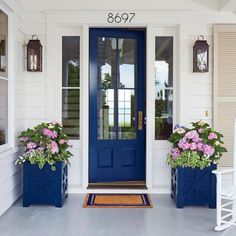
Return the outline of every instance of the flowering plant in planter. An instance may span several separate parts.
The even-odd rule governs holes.
[[[180,167],[190,167],[195,168],[197,167],[201,169],[211,166],[211,164],[217,164],[222,155],[223,152],[227,152],[227,149],[222,145],[224,144],[222,140],[223,136],[221,133],[217,132],[211,128],[208,124],[201,120],[200,121],[192,123],[193,128],[189,129],[182,126],[176,125],[173,133],[168,140],[174,145],[171,151],[168,155],[166,163],[173,168]]]
[[[16,164],[23,164],[26,160],[30,162],[30,164],[37,164],[41,170],[47,162],[50,165],[52,170],[55,170],[55,164],[58,162],[64,162],[69,163],[69,158],[73,155],[67,150],[70,146],[68,142],[68,138],[63,129],[62,125],[57,122],[44,122],[32,128],[28,128],[27,130],[21,132],[18,137],[23,145],[24,147],[24,151],[23,155],[16,160]]]

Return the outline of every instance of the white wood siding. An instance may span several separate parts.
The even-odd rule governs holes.
[[[0,187],[1,185],[0,197],[1,201],[0,202],[0,215],[3,213],[14,203],[16,199],[18,199],[22,192],[21,181],[21,168],[18,166],[14,165],[14,162],[16,158],[17,154],[15,151],[9,151],[4,153],[0,153]]]
[[[175,120],[184,125],[189,126],[189,122],[195,121],[201,119],[212,124],[212,80],[213,76],[212,63],[212,31],[214,21],[221,20],[221,17],[208,17],[205,23],[196,23],[194,16],[192,22],[186,23],[179,15],[171,18],[164,17],[167,23],[175,26],[177,33],[177,47],[176,78],[178,81],[175,88],[178,92],[176,99],[175,109],[177,110]],[[78,14],[71,14],[60,12],[50,12],[45,18],[42,13],[26,13],[26,33],[28,39],[33,34],[38,33],[44,44],[44,56],[46,53],[46,48],[49,47],[47,51],[51,53],[44,60],[44,71],[40,76],[33,73],[28,73],[28,86],[37,79],[46,85],[46,120],[50,119],[59,119],[57,106],[58,98],[56,87],[59,79],[57,69],[54,64],[56,59],[59,60],[57,53],[58,48],[55,42],[58,40],[56,36],[60,27],[74,27],[83,28],[83,34],[81,38],[81,46],[82,56],[81,61],[83,64],[81,80],[87,81],[87,59],[88,55],[87,40],[87,25],[83,27],[84,23],[88,24],[89,20],[83,12],[78,12]],[[170,168],[165,164],[166,155],[170,149],[170,145],[165,141],[160,142],[153,139],[152,130],[154,131],[154,127],[149,125],[149,135],[148,137],[151,150],[148,161],[149,170],[152,175],[148,177],[151,182],[149,191],[169,193],[170,189]],[[86,152],[83,151],[87,144],[87,139],[84,135],[84,140],[80,140],[85,144],[81,145],[80,141],[74,142],[74,147],[72,151],[74,155],[72,159],[69,174],[69,190],[72,192],[85,192],[86,183],[83,178],[87,178],[87,159]],[[207,73],[192,73],[192,48],[195,41],[199,35],[203,35],[210,45],[210,71]],[[152,73],[151,56],[154,60],[154,52],[148,51],[152,47],[150,37],[154,39],[156,27],[160,24],[163,24],[163,18],[155,18],[149,14],[150,18],[143,12],[139,14],[143,21],[139,18],[135,26],[146,25],[139,22],[153,21],[152,25],[148,27],[148,41],[147,52],[149,64],[148,65],[149,75],[147,81],[152,85],[151,78]],[[43,120],[44,107],[39,104],[33,108],[35,112],[31,113],[31,108],[27,106],[25,112],[31,114],[35,114],[34,118],[28,117],[27,124],[36,122]],[[101,26],[106,27],[106,23],[100,23],[104,20],[101,15],[106,13],[98,12],[94,17],[91,26]],[[87,102],[86,92],[82,91],[83,95],[83,105]],[[82,116],[86,118],[86,108],[83,108]],[[155,103],[148,100],[147,107]],[[87,88],[86,82],[85,86],[81,88],[83,90]],[[153,86],[148,85],[149,90],[153,88]],[[153,119],[149,114],[149,122]],[[31,91],[36,91],[33,85]],[[87,126],[82,123],[82,129]],[[41,94],[43,94],[43,89],[41,88]],[[229,15],[228,20],[232,20]],[[154,109],[149,109],[151,113]],[[40,95],[38,90],[36,94]],[[31,105],[29,99],[28,105]],[[37,114],[40,119],[36,118]]]
[[[33,12],[26,12],[16,3],[20,1],[10,0],[5,0],[15,11],[15,54],[16,58],[15,83],[16,91],[15,98],[15,136],[24,129],[45,121],[49,121],[53,119],[59,119],[57,105],[60,99],[57,93],[58,83],[58,75],[57,60],[61,60],[57,56],[58,45],[57,39],[59,27],[77,27],[82,29],[81,46],[82,56],[81,61],[83,65],[81,79],[85,82],[80,86],[83,91],[81,115],[83,120],[83,133],[81,141],[73,141],[74,147],[71,151],[74,155],[69,171],[69,192],[86,192],[86,179],[88,175],[88,151],[88,120],[86,120],[88,111],[88,67],[88,27],[147,27],[148,38],[147,43],[147,67],[148,75],[147,80],[149,92],[153,89],[154,79],[154,60],[154,48],[152,44],[152,36],[154,42],[155,30],[157,26],[166,27],[171,26],[177,28],[177,51],[176,72],[178,81],[175,88],[178,93],[176,97],[176,114],[175,120],[183,125],[189,126],[189,122],[202,119],[212,124],[212,81],[213,77],[212,64],[212,34],[213,24],[218,22],[225,23],[236,23],[235,14],[230,13],[204,12],[200,13],[184,12],[178,12],[138,11],[132,24],[116,24],[112,25],[106,23],[107,11],[81,11],[65,12],[61,11]],[[170,189],[170,169],[165,163],[166,155],[171,148],[167,141],[154,141],[154,107],[150,107],[155,101],[148,101],[148,108],[149,114],[148,121],[148,152],[149,192],[163,192],[168,193]],[[5,170],[0,175],[0,183],[2,187],[0,198],[0,214],[10,206],[21,194],[21,185],[19,181],[20,169],[13,164],[17,154],[9,151],[0,154],[0,168]],[[37,34],[43,46],[43,73],[25,72],[25,45],[33,34]],[[192,73],[192,46],[199,35],[204,35],[210,45],[210,71],[206,73]]]

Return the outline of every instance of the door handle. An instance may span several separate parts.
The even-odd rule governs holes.
[[[138,113],[138,130],[143,130],[143,113],[144,112],[140,111]]]

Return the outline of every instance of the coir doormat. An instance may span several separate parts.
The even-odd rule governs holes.
[[[151,208],[153,207],[150,196],[147,194],[87,194],[83,207],[86,208]]]

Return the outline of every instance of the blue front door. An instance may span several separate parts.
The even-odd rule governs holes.
[[[136,29],[103,29],[90,29],[89,36],[90,75],[89,126],[89,183],[120,181],[145,181],[145,51],[145,31]]]

